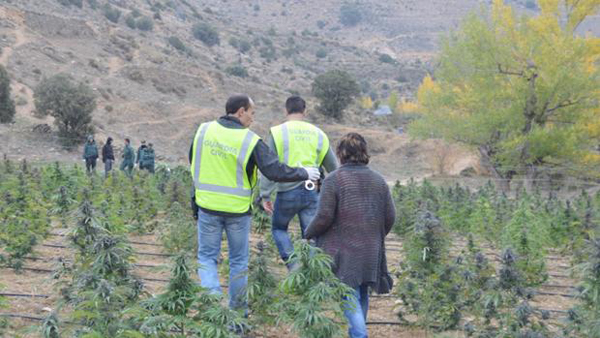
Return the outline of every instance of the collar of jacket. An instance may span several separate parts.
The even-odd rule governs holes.
[[[238,129],[245,129],[245,128],[241,123],[241,121],[237,118],[233,116],[228,115],[224,115],[226,116],[223,116],[218,119],[218,123],[227,128]]]
[[[367,165],[363,163],[355,162],[349,162],[344,164],[339,168],[357,169],[362,169],[367,168]]]

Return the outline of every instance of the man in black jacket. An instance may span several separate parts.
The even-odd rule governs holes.
[[[105,166],[105,177],[108,177],[109,173],[112,169],[112,166],[115,159],[114,156],[114,152],[112,144],[113,139],[109,136],[106,143],[103,147],[102,150],[102,160]]]

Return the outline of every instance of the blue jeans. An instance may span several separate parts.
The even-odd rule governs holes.
[[[272,220],[272,234],[282,259],[287,262],[293,251],[293,244],[287,231],[290,222],[296,214],[299,217],[302,235],[304,238],[304,232],[316,214],[318,204],[319,196],[316,190],[310,191],[305,189],[303,184],[289,191],[277,193]]]
[[[368,336],[366,325],[367,312],[369,304],[368,285],[362,285],[356,288],[349,299],[345,299],[348,303],[344,310],[344,314],[348,320],[349,326],[349,338],[367,338]]]
[[[220,253],[223,229],[226,232],[228,243],[230,273],[229,278],[229,306],[233,309],[247,309],[247,303],[246,290],[248,278],[249,239],[251,216],[232,217],[216,216],[198,210],[198,261],[200,265],[198,272],[200,278],[201,286],[215,293],[222,293],[218,274],[217,263]]]

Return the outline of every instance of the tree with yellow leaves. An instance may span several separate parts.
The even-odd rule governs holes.
[[[600,38],[580,34],[576,29],[586,18],[600,10],[600,0],[538,0],[540,12],[537,16],[517,16],[511,7],[500,0],[494,0],[490,13],[475,13],[469,16],[460,29],[444,39],[438,67],[433,78],[428,76],[423,80],[417,95],[422,118],[413,123],[411,129],[417,136],[442,138],[472,146],[479,151],[482,161],[495,176],[509,180],[516,174],[526,174],[528,178],[535,178],[540,168],[555,168],[563,172],[590,174],[590,170],[600,171],[600,157],[597,149],[600,144],[600,72],[597,65],[600,60]]]

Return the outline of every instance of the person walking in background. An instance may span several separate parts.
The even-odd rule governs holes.
[[[86,169],[88,174],[95,170],[97,158],[98,158],[98,149],[94,139],[92,135],[89,135],[85,144],[83,157],[85,161],[86,165]]]
[[[334,153],[331,149],[327,135],[319,128],[305,121],[306,101],[297,95],[287,98],[286,104],[287,122],[271,128],[267,145],[277,153],[280,161],[290,166],[298,165],[319,167],[323,166],[327,172],[331,172],[339,166]],[[311,191],[307,188],[305,182],[276,183],[261,176],[260,194],[265,211],[272,216],[272,234],[282,259],[290,269],[294,268],[287,262],[293,251],[293,244],[288,233],[288,226],[293,217],[298,215],[300,222],[301,233],[303,237],[306,228],[310,223],[316,212],[318,201],[318,192],[314,184]],[[277,193],[275,204],[271,201],[271,194],[275,189]]]
[[[110,137],[108,137],[105,145],[103,146],[102,151],[102,162],[104,163],[105,169],[105,177],[108,177],[109,174],[112,169],[113,163],[115,159],[114,156],[114,150],[112,144],[113,139]]]
[[[147,148],[143,150],[142,154],[143,168],[147,170],[151,173],[154,173],[155,169],[155,152],[153,148],[153,144],[149,143]],[[140,162],[140,168],[142,168],[142,162]]]
[[[332,269],[339,279],[355,290],[350,298],[344,312],[349,324],[349,334],[351,338],[367,337],[366,321],[369,301],[367,288],[372,287],[377,293],[389,293],[393,283],[387,270],[384,240],[394,224],[395,218],[395,208],[388,185],[383,177],[368,167],[369,159],[366,142],[362,136],[356,133],[350,133],[342,138],[336,151],[342,166],[324,179],[317,213],[305,233],[306,239],[316,239],[316,245],[332,257],[333,263]]]
[[[135,163],[138,165],[138,169],[143,170],[144,168],[143,158],[145,149],[147,148],[145,139],[144,141],[143,139],[140,146],[137,150],[137,153]]]
[[[122,156],[123,161],[122,162],[120,168],[121,171],[125,171],[125,173],[129,176],[131,176],[134,165],[135,155],[134,151],[130,144],[130,140],[127,138],[125,138],[125,147]]]
[[[279,162],[275,153],[253,132],[248,129],[254,119],[254,104],[248,95],[234,95],[228,99],[225,108],[227,114],[217,120],[201,124],[196,132],[189,155],[191,165],[190,169],[195,187],[195,202],[198,207],[198,269],[201,285],[215,293],[222,293],[216,264],[220,254],[223,230],[226,232],[229,251],[229,306],[233,309],[247,311],[247,295],[246,290],[248,277],[249,239],[251,215],[252,191],[257,179],[257,168],[269,179],[275,181],[294,181],[317,180],[319,176],[318,168],[292,168]]]

